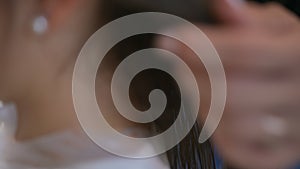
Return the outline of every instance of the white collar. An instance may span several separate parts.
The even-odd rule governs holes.
[[[0,104],[0,134],[2,137],[6,136],[6,137],[14,135],[15,132],[17,127],[17,113],[16,108],[14,104],[3,104],[1,101]]]
[[[97,146],[83,133],[75,131],[68,131],[47,135],[30,141],[19,143],[14,140],[14,134],[16,130],[17,122],[17,117],[16,108],[12,103],[4,106],[0,107],[0,168],[3,169],[75,169],[93,169],[102,168],[117,169],[121,168],[128,169],[130,168],[149,169],[155,168],[160,169],[169,169],[165,156],[163,156],[145,159],[131,159],[119,157],[111,154],[103,150]]]

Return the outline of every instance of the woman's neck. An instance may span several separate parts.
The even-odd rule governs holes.
[[[73,128],[79,128],[79,124],[77,121],[75,112],[73,108],[72,98],[71,91],[71,82],[67,83],[63,83],[63,85],[51,86],[50,85],[44,86],[40,89],[35,87],[32,92],[18,100],[16,102],[18,114],[18,124],[16,136],[16,140],[25,140],[32,139],[36,137],[50,133]]]
[[[63,83],[54,83],[56,82],[48,83],[53,85],[37,85],[43,87],[39,88],[33,88],[32,92],[28,92],[29,94],[16,101],[17,108],[18,114],[18,125],[16,135],[16,139],[21,141],[26,140],[33,139],[37,137],[51,133],[58,132],[66,130],[73,130],[82,131],[74,109],[72,95],[72,81],[71,77],[69,78],[64,78]],[[104,108],[105,109],[106,119],[116,130],[121,131],[127,128],[137,127],[135,128],[145,127],[134,123],[132,123],[125,119],[116,112],[113,111],[113,103],[109,102],[103,104],[106,105]],[[100,98],[105,98],[108,96],[103,96]],[[106,100],[108,99],[102,99],[102,102]],[[102,90],[107,90],[103,88]]]

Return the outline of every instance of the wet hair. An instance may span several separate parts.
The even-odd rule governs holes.
[[[161,71],[155,69],[151,69],[140,72],[133,80],[130,87],[130,92],[129,90],[131,100],[136,108],[140,110],[147,110],[150,105],[147,99],[150,92],[154,89],[162,89],[167,97],[167,106],[163,114],[159,118],[149,125],[154,135],[162,132],[169,128],[177,117],[181,102],[179,89],[173,78]],[[166,153],[171,169],[215,169],[214,153],[210,140],[200,145],[198,141],[201,125],[196,122],[193,126],[191,130],[182,141]],[[116,57],[108,57],[103,61],[110,64],[110,68],[115,69],[120,62],[127,56],[139,50],[152,47],[153,34],[144,34],[146,35],[133,36],[117,44],[111,51],[115,51]],[[107,1],[104,4],[104,14],[107,18],[107,22],[111,21],[120,17],[137,12],[144,12],[139,10],[132,11]],[[187,113],[186,115],[187,119],[189,117]]]
[[[133,85],[129,87],[132,100],[137,109],[144,110],[150,107],[147,101],[147,97],[150,91],[158,88],[164,91],[168,99],[167,108],[160,118],[156,120],[151,124],[153,133],[160,133],[167,129],[175,120],[178,114],[180,102],[180,94],[175,82],[167,75],[157,70],[149,70],[140,73],[134,80]],[[186,137],[177,145],[167,152],[168,161],[171,169],[215,169],[216,167],[213,148],[211,143],[208,141],[202,144],[197,143],[201,127],[201,125],[196,122]],[[127,56],[138,50],[151,47],[151,41],[154,35],[149,34],[137,37],[132,37],[126,40],[126,43],[115,48],[115,51],[118,51],[120,57],[112,59],[115,67],[125,58],[121,56]],[[129,14],[140,12],[146,12],[145,10],[137,7],[133,10],[118,4],[113,3],[113,1],[105,1],[103,10],[104,16],[107,16],[107,22]],[[260,2],[276,1],[281,3],[297,14],[300,15],[299,1],[295,0],[252,0]],[[213,22],[209,16],[202,18],[208,22]],[[234,169],[231,167],[222,166],[225,168],[229,168]],[[133,98],[140,98],[136,100]],[[124,2],[123,5],[128,2]],[[186,114],[187,118],[188,114]]]

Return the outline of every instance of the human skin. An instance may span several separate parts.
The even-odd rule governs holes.
[[[92,34],[103,25],[105,19],[102,1],[96,0],[29,0],[25,1],[21,0],[0,0],[0,22],[1,26],[0,31],[0,100],[5,102],[12,102],[16,104],[18,115],[18,125],[15,137],[20,141],[35,139],[43,135],[68,130],[74,130],[82,133],[73,105],[72,94],[72,79],[73,71],[76,59],[83,45]],[[112,104],[104,102],[107,106],[106,117],[116,129],[120,129],[135,126],[123,118],[113,116],[111,110]],[[33,20],[40,16],[45,16],[48,22],[48,29],[42,34],[35,33],[33,29]],[[101,98],[107,98],[104,94]],[[101,82],[106,83],[103,79]]]
[[[195,23],[210,38],[217,50],[223,63],[227,78],[227,83],[228,87],[226,108],[221,121],[216,131],[213,136],[213,141],[225,160],[225,163],[238,168],[255,169],[284,169],[289,167],[299,161],[300,153],[300,126],[299,122],[300,118],[300,107],[298,102],[300,97],[299,87],[300,83],[299,72],[300,50],[299,46],[300,40],[300,23],[299,18],[280,5],[276,4],[270,4],[260,5],[252,3],[239,3],[233,6],[225,1],[215,0],[211,2],[219,5],[214,5],[215,15],[220,23],[216,25],[208,25]],[[194,58],[189,58],[189,49],[167,38],[161,38],[156,41],[158,46],[172,51],[185,60],[190,63],[191,67],[198,72],[198,82],[205,83],[205,79],[201,79],[205,73]],[[194,38],[196,33],[191,29],[182,27],[169,30],[185,36],[185,41],[196,42]],[[270,117],[272,121],[271,131],[264,128],[267,122],[269,126]],[[206,116],[205,113],[200,113],[199,120],[203,122]],[[272,125],[275,120],[276,126]],[[208,95],[205,91],[203,95]]]
[[[0,32],[0,77],[1,81],[0,86],[0,100],[7,102],[12,102],[16,104],[18,111],[18,126],[16,136],[17,140],[26,140],[35,138],[45,134],[80,127],[73,107],[71,90],[72,88],[72,74],[75,61],[82,46],[87,39],[101,24],[100,10],[101,6],[101,1],[90,0],[89,3],[82,0],[65,0],[59,1],[45,0],[41,1],[33,0],[24,1],[20,0],[12,1],[0,0],[0,21],[1,25]],[[46,16],[48,20],[48,29],[43,35],[37,34],[33,31],[32,26],[34,19],[41,15]]]
[[[228,80],[228,104],[220,125],[213,138],[222,155],[229,163],[242,168],[283,168],[293,163],[299,155],[299,127],[297,123],[299,116],[299,108],[296,102],[299,96],[297,88],[299,81],[298,71],[299,47],[299,19],[277,5],[265,6],[260,7],[255,5],[239,11],[230,8],[231,13],[220,7],[226,7],[226,4],[216,5],[216,12],[223,24],[215,26],[199,25],[214,43],[224,64]],[[99,20],[99,1],[95,0],[88,1],[82,0],[29,0],[25,1],[21,0],[10,1],[0,0],[0,80],[0,100],[17,103],[19,116],[17,139],[22,140],[35,138],[45,134],[79,126],[73,108],[71,92],[71,82],[73,66],[79,51],[85,41],[97,28],[97,23],[91,24]],[[252,147],[260,146],[261,135],[265,134],[260,132],[259,125],[255,125],[259,119],[263,118],[263,114],[274,113],[284,117],[291,126],[290,131],[277,148],[271,150],[267,147],[261,151],[261,145],[258,150]],[[49,22],[49,30],[43,35],[37,35],[31,30],[32,19],[43,14],[47,15]],[[177,33],[184,33],[189,40],[194,34],[188,30],[181,30]],[[283,111],[273,112],[275,107],[283,104]],[[122,122],[116,120],[116,123],[122,126]],[[182,49],[176,53],[182,53],[185,49]],[[241,15],[241,11],[246,12]]]

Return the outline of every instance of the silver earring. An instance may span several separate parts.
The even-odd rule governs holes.
[[[39,16],[34,19],[32,24],[32,28],[35,33],[39,35],[43,34],[47,31],[48,27],[48,20],[45,16],[41,15],[42,16]]]

